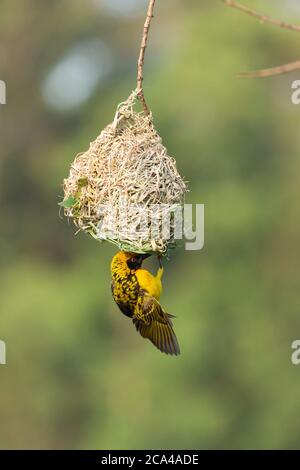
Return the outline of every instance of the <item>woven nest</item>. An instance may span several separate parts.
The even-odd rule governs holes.
[[[176,244],[174,237],[175,220],[174,213],[182,206],[187,188],[177,170],[175,160],[169,156],[153,124],[152,117],[133,110],[137,94],[133,93],[128,99],[118,107],[114,121],[105,128],[86,152],[77,156],[71,167],[69,177],[64,180],[64,200],[61,204],[64,208],[66,217],[72,218],[77,227],[100,241],[107,240],[117,245],[122,250],[145,253],[156,252],[163,254]],[[171,222],[165,225],[166,220]]]

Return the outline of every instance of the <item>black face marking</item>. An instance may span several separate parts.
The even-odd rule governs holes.
[[[136,254],[136,255],[131,257],[127,262],[127,267],[128,265],[129,269],[134,270],[139,269],[142,265],[143,261],[151,255],[149,254]]]
[[[140,268],[142,264],[142,259],[140,257],[136,256],[135,256],[131,258],[127,261],[127,267],[128,265],[129,269],[134,270]]]

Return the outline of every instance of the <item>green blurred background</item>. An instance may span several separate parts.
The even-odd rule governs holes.
[[[62,182],[76,153],[83,151],[113,117],[117,104],[126,98],[135,86],[136,62],[147,0],[0,0],[0,78],[7,83],[7,104],[0,106],[1,242],[0,338],[7,343],[7,366],[0,366],[0,448],[118,449],[155,448],[300,448],[300,368],[291,364],[291,342],[300,337],[300,249],[299,190],[300,107],[291,105],[291,82],[300,78],[300,72],[266,80],[236,80],[237,72],[299,60],[300,35],[260,23],[223,5],[217,0],[157,0],[145,69],[145,91],[159,131],[191,189],[186,201],[206,204],[205,248],[199,252],[178,251],[166,268],[162,304],[176,317],[176,330],[183,354],[178,358],[163,356],[148,342],[141,339],[111,299],[109,263],[116,249],[108,244],[99,245],[84,235],[74,236],[75,228],[59,217],[57,204],[62,196]],[[282,20],[300,21],[299,1],[243,1]]]

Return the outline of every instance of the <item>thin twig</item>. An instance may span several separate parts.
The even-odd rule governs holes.
[[[300,61],[296,61],[294,62],[275,67],[271,68],[263,69],[254,71],[244,72],[238,74],[238,78],[264,78],[282,74],[291,72],[300,69]]]
[[[261,21],[262,22],[271,24],[282,28],[287,29],[294,31],[300,32],[300,25],[291,24],[278,20],[272,18],[266,15],[259,14],[258,12],[247,7],[232,0],[220,0],[227,6],[239,10]],[[290,72],[296,70],[300,69],[300,61],[296,61],[294,62],[271,68],[262,69],[254,71],[244,72],[238,74],[238,78],[264,78],[282,74]]]
[[[153,13],[156,0],[149,0],[149,4],[148,9],[146,20],[144,26],[143,35],[140,50],[138,62],[137,85],[137,94],[142,104],[145,113],[147,116],[150,112],[145,99],[143,88],[143,69],[145,57],[145,53],[147,46],[148,36],[152,18],[153,18]]]
[[[232,0],[221,0],[223,3],[229,7],[237,9],[247,14],[256,18],[262,22],[272,24],[276,26],[294,31],[300,32],[300,25],[297,25],[289,23],[274,19],[269,16],[260,14],[254,10],[251,9]]]

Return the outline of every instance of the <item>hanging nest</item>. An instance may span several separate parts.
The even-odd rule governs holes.
[[[147,116],[142,112],[135,112],[134,107],[137,96],[134,91],[126,102],[119,105],[113,122],[107,126],[90,146],[86,152],[78,155],[72,165],[68,178],[64,180],[64,200],[61,204],[64,208],[66,216],[72,219],[77,227],[100,241],[106,240],[115,244],[122,250],[144,253],[156,252],[164,254],[177,243],[174,236],[176,210],[181,209],[187,189],[177,170],[175,160],[168,155],[160,137],[154,127],[151,115]]]

